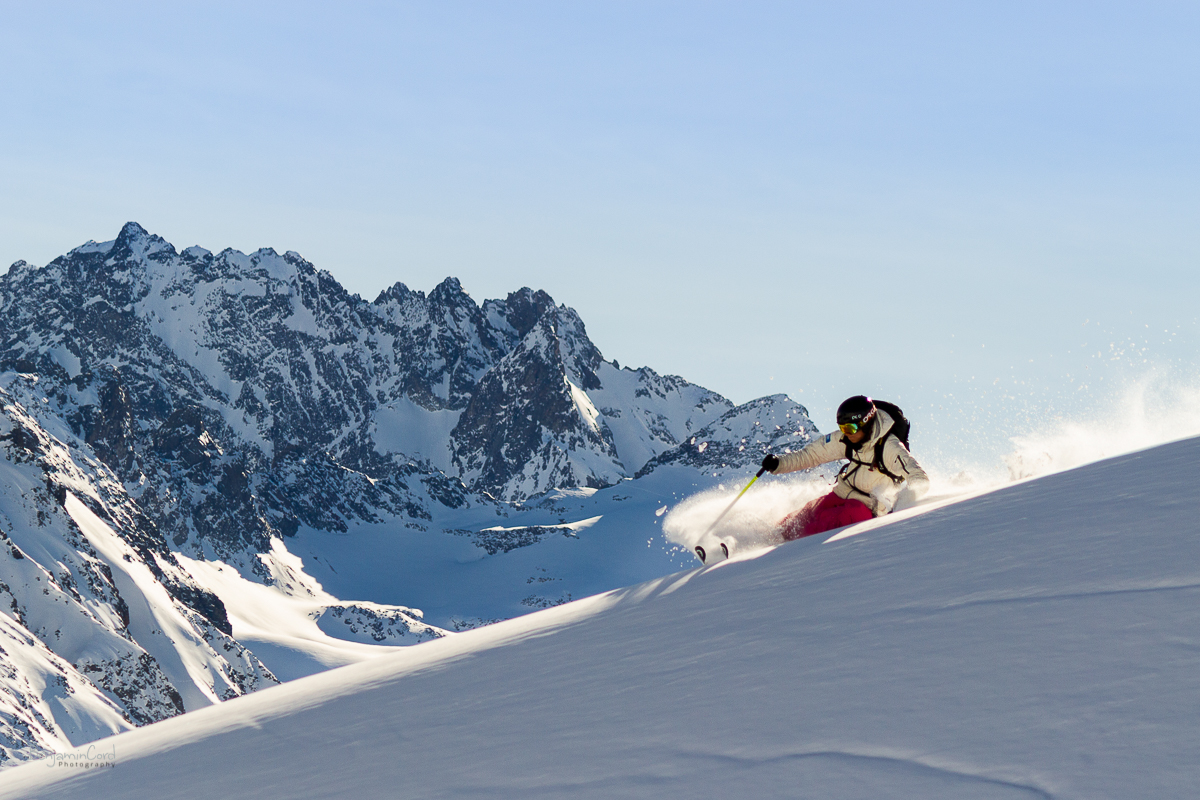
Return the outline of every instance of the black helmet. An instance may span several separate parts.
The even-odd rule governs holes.
[[[848,398],[839,406],[836,418],[839,426],[852,423],[861,428],[874,417],[876,407],[870,397],[860,395]]]

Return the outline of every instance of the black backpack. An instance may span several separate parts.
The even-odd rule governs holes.
[[[895,436],[908,449],[911,425],[900,408],[893,403],[887,401],[873,400],[876,409],[886,412],[893,419],[893,426],[875,443],[873,459],[871,467],[890,477],[894,481],[898,481],[902,478],[894,474],[884,466],[883,459],[884,445],[888,437]],[[862,463],[853,458],[851,445],[847,441],[846,446],[846,458],[853,462]]]

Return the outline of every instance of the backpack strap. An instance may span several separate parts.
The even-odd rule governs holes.
[[[836,476],[837,480],[845,479],[845,484],[849,487],[851,492],[855,493],[869,499],[871,496],[856,486],[852,480],[855,473],[864,466],[870,466],[865,462],[856,459],[848,457],[848,463],[843,466]],[[850,452],[849,447],[847,452]]]
[[[871,466],[897,483],[904,479],[893,473],[885,466],[884,459],[884,446],[888,438],[894,435],[894,431],[890,427],[876,443],[874,447],[873,461]]]
[[[846,440],[845,457],[847,462],[838,473],[837,478],[840,479],[844,477],[847,485],[854,491],[866,497],[870,495],[857,488],[851,480],[856,472],[863,467],[872,467],[872,464],[862,460],[858,457],[858,451]]]

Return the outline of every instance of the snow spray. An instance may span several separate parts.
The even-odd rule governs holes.
[[[735,549],[757,548],[779,543],[778,526],[782,519],[811,500],[829,491],[829,477],[820,471],[814,471],[818,474],[794,473],[758,485],[753,493],[747,494],[723,484],[688,498],[674,507],[663,521],[663,530],[668,540],[691,551],[706,537],[712,536],[735,543]]]
[[[755,476],[730,503],[728,507],[723,511],[701,537],[702,538],[713,531],[720,522],[728,513],[736,503],[766,471],[765,468],[759,470]]]
[[[1168,379],[1159,374],[1151,373],[1129,383],[1114,396],[1106,408],[1077,416],[1047,414],[1027,432],[1009,436],[1009,450],[994,463],[975,463],[953,471],[941,470],[936,460],[923,459],[921,452],[914,452],[933,480],[935,494],[946,494],[981,489],[1065,470],[1104,459],[1200,434],[1200,379],[1187,382]]]

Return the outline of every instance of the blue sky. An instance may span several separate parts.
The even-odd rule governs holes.
[[[1114,387],[1153,368],[1177,382],[1194,380],[1200,334],[1198,122],[1200,118],[1200,8],[1192,4],[1074,3],[739,3],[580,2],[82,4],[1,2],[0,263],[44,263],[88,239],[109,239],[130,219],[182,247],[296,250],[368,299],[396,281],[426,291],[451,274],[479,301],[529,285],[577,309],[606,357],[682,375],[739,401],[782,391],[806,404],[823,430],[843,396],[863,392],[894,399],[910,410],[928,447],[948,451],[983,430],[993,438],[1108,403]]]

